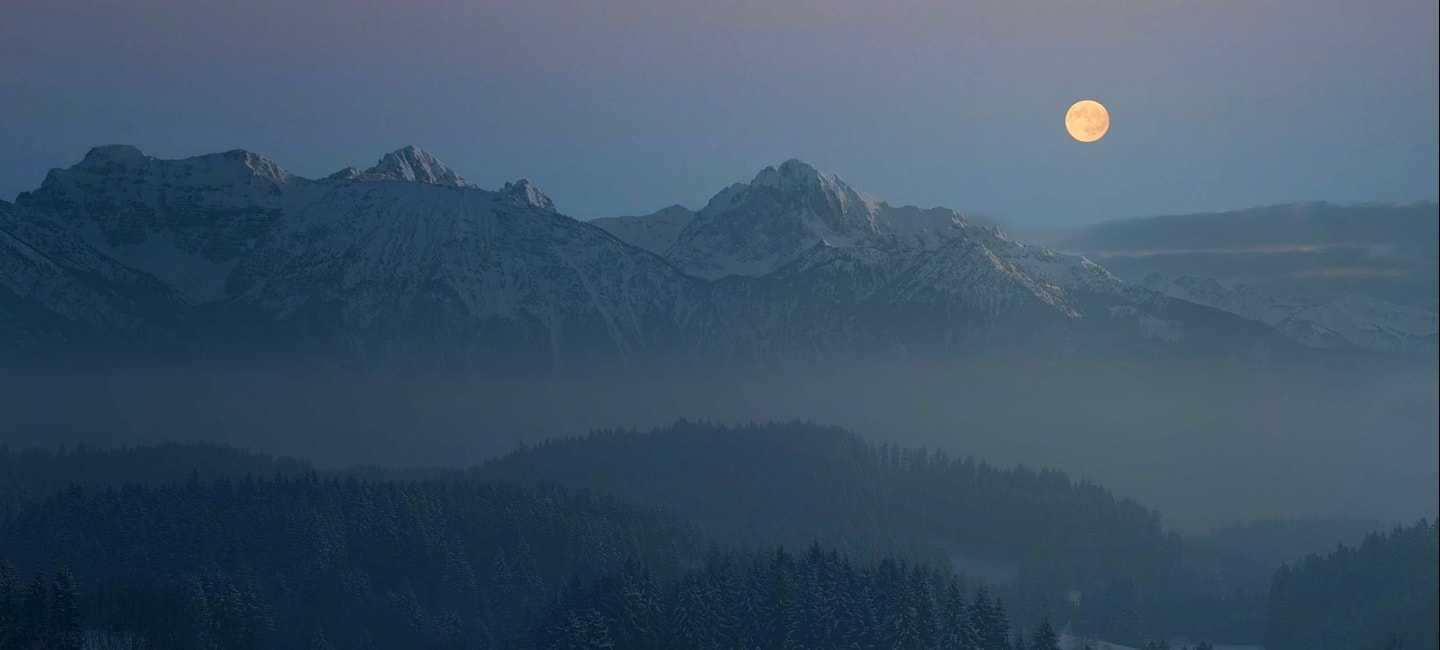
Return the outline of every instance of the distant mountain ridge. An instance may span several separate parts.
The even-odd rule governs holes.
[[[1440,210],[1435,203],[1337,205],[1321,202],[1260,207],[1234,212],[1167,216],[1106,222],[1050,237],[1051,245],[1099,259],[1120,277],[1174,297],[1222,309],[1249,319],[1270,324],[1306,347],[1363,350],[1397,355],[1433,357],[1436,348],[1439,277],[1437,273]]]
[[[590,220],[589,223],[604,229],[624,241],[638,247],[663,256],[674,244],[680,234],[696,217],[696,213],[681,205],[673,205],[650,214],[639,216],[605,217]]]
[[[491,192],[471,185],[429,153],[411,146],[387,154],[365,172],[350,168],[318,180],[296,177],[265,157],[243,150],[163,161],[126,145],[95,148],[74,167],[51,171],[40,188],[0,205],[0,320],[11,357],[57,349],[164,351],[179,357],[308,359],[345,365],[486,368],[517,371],[698,362],[730,364],[826,363],[868,358],[946,359],[1012,346],[1042,354],[1111,353],[1249,356],[1289,352],[1290,346],[1270,329],[1127,284],[1086,259],[1016,242],[997,229],[972,225],[954,210],[889,206],[796,159],[760,171],[752,181],[721,190],[698,214],[674,208],[646,217],[584,223],[558,213],[551,199],[525,179]]]
[[[1351,293],[1325,299],[1290,296],[1243,284],[1227,287],[1214,279],[1191,276],[1169,277],[1153,272],[1141,283],[1147,288],[1195,303],[1209,306],[1272,325],[1293,339],[1310,347],[1330,349],[1354,348],[1395,353],[1434,352],[1436,345],[1437,313],[1413,307],[1391,303],[1360,294]]]
[[[1108,246],[1113,249],[1224,248],[1292,244],[1394,243],[1408,240],[1411,245],[1434,253],[1437,247],[1436,238],[1415,237],[1426,233],[1440,236],[1440,227],[1433,218],[1438,205],[1432,201],[1393,204],[1369,203],[1346,205],[1318,201],[1263,206],[1226,212],[1179,214],[1106,221],[1066,233],[1059,241],[1069,248],[1093,250]]]

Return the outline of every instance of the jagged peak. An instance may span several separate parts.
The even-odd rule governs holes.
[[[464,180],[430,153],[412,144],[383,155],[376,165],[365,171],[361,176],[368,179],[402,181],[461,187],[468,186]]]
[[[844,212],[865,213],[868,221],[880,206],[878,201],[854,189],[836,175],[822,172],[810,164],[797,158],[791,158],[776,166],[768,166],[761,170],[748,185],[749,189],[762,188],[786,195],[805,194],[824,196],[826,201],[835,209]]]
[[[854,189],[834,174],[820,172],[817,168],[799,158],[791,158],[777,165],[769,165],[760,170],[749,183],[740,182],[730,185],[713,196],[702,211],[709,212],[724,211],[751,195],[754,190],[774,192],[783,195],[824,196],[823,200],[843,212],[857,209],[866,212],[872,212],[880,206],[877,201]]]
[[[536,186],[527,179],[522,178],[514,182],[507,182],[498,193],[508,202],[517,205],[555,211],[554,202]]]

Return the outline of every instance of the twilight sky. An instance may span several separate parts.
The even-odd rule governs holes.
[[[1307,199],[1343,202],[1433,200],[1437,194],[1437,3],[1429,0],[543,0],[510,3],[493,0],[127,0],[0,1],[0,199],[37,186],[49,168],[72,165],[94,144],[130,143],[163,158],[242,148],[269,156],[294,173],[318,177],[347,165],[370,166],[382,153],[413,142],[485,188],[528,176],[555,199],[561,211],[581,218],[648,212],[676,202],[696,208],[722,187],[789,157],[800,157],[892,203],[949,206],[1035,227],[1071,225],[1103,218],[1234,208]],[[1067,138],[1061,119],[1070,102],[1087,96],[1107,104],[1114,123],[1104,141],[1084,146]]]

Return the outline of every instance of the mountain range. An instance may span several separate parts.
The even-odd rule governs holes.
[[[0,354],[12,360],[125,356],[253,363],[269,359],[373,367],[444,367],[526,372],[697,363],[750,366],[890,360],[945,360],[1015,349],[1043,355],[1114,354],[1262,358],[1297,354],[1303,348],[1271,325],[1126,281],[1086,258],[1020,242],[996,228],[973,223],[952,209],[888,205],[797,159],[761,169],[751,180],[722,189],[698,212],[677,205],[647,216],[580,221],[566,216],[533,184],[522,179],[492,191],[475,187],[421,148],[407,147],[387,154],[369,169],[347,168],[321,179],[299,178],[263,156],[240,150],[176,160],[154,158],[129,145],[93,148],[76,166],[51,171],[40,187],[0,206]]]

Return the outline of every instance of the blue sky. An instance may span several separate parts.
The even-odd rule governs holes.
[[[470,180],[487,187],[528,176],[555,199],[561,211],[583,218],[648,212],[676,202],[698,208],[715,191],[772,163],[798,156],[892,203],[948,206],[1035,227],[1073,225],[1103,218],[1234,208],[1307,199],[1343,202],[1433,200],[1437,193],[1437,12],[1435,0],[900,0],[884,3],[853,0],[490,1],[370,0],[217,2],[7,0],[0,8],[0,198],[37,186],[49,168],[74,164],[91,145],[129,142],[156,156],[177,157],[241,147],[265,154],[298,175],[321,176],[346,165],[368,166],[384,152],[412,142],[430,150]],[[1070,101],[1096,97],[1112,111],[1113,128],[1102,142],[1083,146],[1065,137],[1061,118]]]

